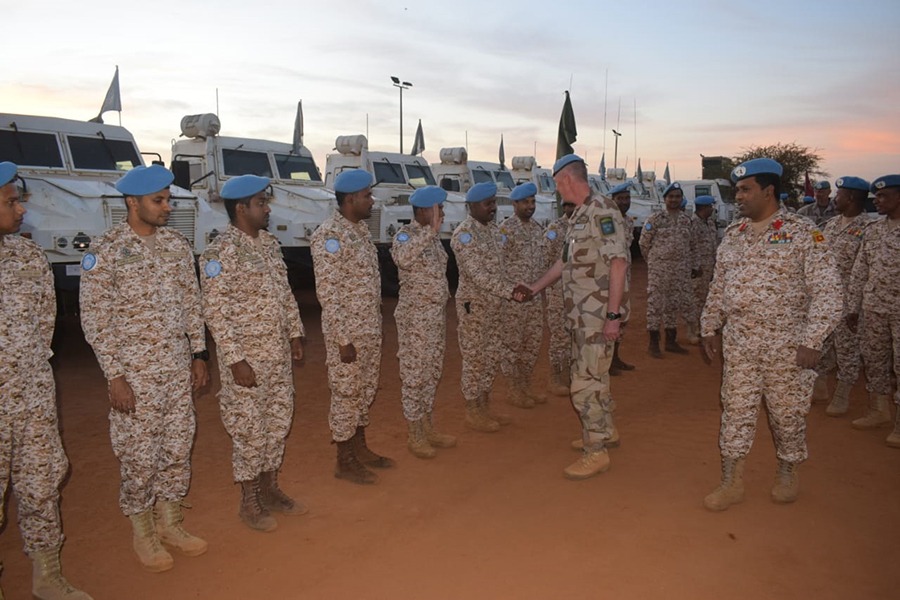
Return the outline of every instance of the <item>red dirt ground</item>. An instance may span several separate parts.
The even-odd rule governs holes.
[[[849,422],[864,411],[865,392],[861,381],[853,390],[851,415],[840,420],[824,416],[824,404],[814,405],[809,420],[810,460],[802,467],[802,494],[796,505],[777,506],[768,499],[776,460],[764,417],[746,470],[746,502],[716,515],[702,508],[702,498],[718,483],[719,368],[705,367],[695,347],[687,357],[668,355],[660,362],[646,356],[643,318],[645,269],[639,261],[634,270],[635,314],[622,347],[622,356],[637,365],[637,371],[612,379],[622,446],[612,450],[610,472],[584,482],[567,481],[560,471],[578,456],[568,446],[580,430],[568,400],[556,397],[531,411],[506,406],[501,378],[495,385],[496,405],[514,416],[514,423],[497,434],[477,434],[464,428],[459,390],[460,358],[451,303],[445,374],[437,398],[436,423],[459,438],[459,446],[430,461],[417,460],[405,450],[405,424],[400,409],[393,299],[384,299],[385,336],[380,393],[372,411],[369,445],[399,461],[375,486],[360,487],[332,478],[334,452],[326,422],[329,399],[318,308],[313,292],[299,294],[308,339],[305,362],[296,370],[297,408],[280,483],[311,507],[308,516],[279,518],[279,530],[270,534],[253,533],[237,519],[239,489],[231,483],[230,441],[221,424],[216,400],[217,380],[197,399],[198,429],[186,526],[210,542],[210,552],[198,558],[176,557],[175,569],[155,576],[142,570],[132,552],[129,521],[117,509],[118,466],[109,446],[106,385],[75,319],[60,320],[55,360],[63,434],[73,471],[63,490],[62,512],[65,523],[64,573],[98,599],[277,598],[446,599],[645,598],[812,598],[821,599],[900,598],[900,452],[884,446],[887,429],[859,433]],[[8,599],[29,598],[30,569],[15,522],[15,499],[11,499],[0,551],[5,567],[0,581]],[[538,364],[535,380],[544,386],[548,369],[545,349]]]

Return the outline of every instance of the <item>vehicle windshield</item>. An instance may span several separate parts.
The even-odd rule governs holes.
[[[512,190],[515,186],[514,182],[511,175],[508,171],[494,171],[494,173],[498,187],[507,189]]]
[[[729,185],[719,185],[718,189],[722,199],[724,203],[734,204],[734,188]]]
[[[540,174],[539,177],[541,191],[549,193],[554,193],[556,190],[555,182],[550,174]]]
[[[63,165],[56,134],[29,133],[4,130],[0,132],[0,162],[9,161],[21,166],[61,168]]]
[[[435,185],[435,181],[430,169],[430,167],[416,164],[406,164],[406,168],[410,183],[416,187],[423,187],[429,185]]]
[[[222,156],[225,175],[230,176],[239,176],[249,174],[265,177],[272,177],[271,167],[266,153],[232,149],[222,149]]]
[[[130,141],[105,139],[101,137],[89,137],[67,136],[68,143],[72,158],[74,169],[113,171],[127,171],[142,164],[134,143]]]
[[[280,179],[288,180],[309,181],[321,181],[318,170],[312,157],[276,153],[274,156]]]
[[[387,160],[373,163],[375,174],[376,183],[401,184],[406,184],[401,165],[397,163],[390,163]]]
[[[489,183],[493,183],[493,178],[490,172],[484,170],[478,169],[474,169],[472,173],[473,173],[473,179],[475,184],[487,182]]]

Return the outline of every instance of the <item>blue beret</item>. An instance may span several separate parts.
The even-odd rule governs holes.
[[[780,195],[780,199],[783,200],[784,200],[788,199],[789,195],[786,193],[781,193]]]
[[[141,196],[158,192],[169,187],[174,179],[173,173],[161,165],[153,165],[149,167],[141,166],[134,167],[115,183],[115,189],[126,196]]]
[[[683,198],[679,206],[681,208],[685,208],[687,205],[687,199],[685,198]]]
[[[731,178],[734,183],[751,176],[766,174],[772,174],[781,177],[783,173],[783,168],[777,161],[767,158],[757,158],[745,162],[733,169],[731,174]]]
[[[702,195],[697,197],[694,201],[695,206],[706,206],[715,204],[715,200],[712,196],[706,195]]]
[[[4,162],[0,162],[0,186],[4,186],[14,179],[17,174],[17,166],[11,162],[6,161]]]
[[[441,188],[436,186],[427,186],[416,189],[408,200],[413,207],[426,208],[443,203],[447,197],[447,192]]]
[[[557,160],[554,165],[552,172],[554,176],[563,168],[568,165],[574,162],[585,162],[582,158],[574,154],[570,154],[562,157]]]
[[[830,184],[827,180],[817,182],[814,186],[814,190],[828,190],[832,189]]]
[[[811,203],[815,202],[815,198],[811,196],[804,196],[803,201],[806,204],[811,204]]]
[[[836,180],[835,185],[838,188],[869,192],[870,183],[862,178],[850,176],[845,176]]]
[[[893,174],[880,177],[874,180],[871,186],[870,191],[874,193],[881,189],[900,186],[900,174]]]
[[[237,200],[251,197],[264,190],[270,183],[270,179],[250,174],[230,178],[223,186],[220,195],[224,199]]]
[[[335,192],[348,194],[358,192],[372,186],[373,181],[370,173],[361,169],[355,169],[341,172],[336,179],[334,185]]]
[[[537,195],[537,186],[531,182],[526,182],[515,187],[510,194],[510,199],[514,201],[519,201]]]
[[[495,196],[498,189],[496,184],[489,182],[483,182],[475,185],[466,193],[466,202],[471,203],[483,201]]]
[[[683,192],[682,187],[680,183],[676,181],[677,182],[673,182],[666,187],[663,193],[663,197],[664,197],[674,190],[678,190]]]
[[[625,192],[630,192],[630,182],[625,182],[611,189],[609,192],[610,195],[614,195]]]

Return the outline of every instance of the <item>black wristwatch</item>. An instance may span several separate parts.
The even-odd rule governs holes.
[[[611,321],[618,320],[621,318],[621,313],[610,312],[606,312],[606,319]]]
[[[192,354],[192,360],[198,360],[209,361],[210,355],[208,350],[204,349],[203,351]]]

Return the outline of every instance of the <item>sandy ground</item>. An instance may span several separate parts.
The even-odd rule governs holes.
[[[305,362],[296,370],[297,408],[281,479],[282,487],[310,505],[308,516],[279,518],[279,530],[269,534],[252,532],[237,519],[239,489],[231,483],[230,441],[221,424],[215,395],[218,379],[196,400],[198,424],[186,527],[210,542],[210,552],[198,558],[176,557],[175,569],[155,576],[142,570],[131,550],[130,524],[117,509],[118,466],[109,446],[106,385],[75,320],[60,320],[55,360],[63,435],[72,466],[61,504],[65,525],[64,572],[97,599],[268,598],[576,598],[673,599],[722,598],[900,599],[900,452],[884,446],[887,429],[858,433],[849,422],[864,411],[865,393],[861,381],[853,391],[851,415],[840,420],[824,416],[824,404],[814,405],[809,420],[810,459],[802,468],[802,493],[796,505],[778,506],[768,500],[776,459],[764,417],[746,471],[746,502],[716,515],[702,508],[702,499],[718,482],[719,369],[704,366],[697,351],[654,361],[645,354],[644,307],[645,270],[639,261],[634,272],[635,314],[622,347],[622,356],[637,365],[637,371],[612,379],[622,446],[611,451],[612,467],[608,473],[584,482],[567,481],[560,471],[578,456],[568,446],[580,430],[568,400],[558,397],[530,411],[506,406],[501,378],[495,385],[496,404],[514,416],[514,423],[497,434],[477,434],[464,428],[459,390],[460,359],[451,304],[445,374],[437,398],[436,423],[459,438],[459,445],[429,462],[413,458],[405,448],[406,430],[400,407],[393,298],[384,300],[385,336],[380,393],[372,411],[369,445],[399,461],[375,486],[356,486],[333,478],[334,452],[326,422],[329,399],[318,308],[313,292],[300,292],[301,311],[308,333]],[[8,500],[10,521],[0,538],[0,552],[5,568],[0,581],[8,599],[29,598],[30,569],[15,522],[15,499]],[[543,388],[549,368],[544,348],[534,378]]]

